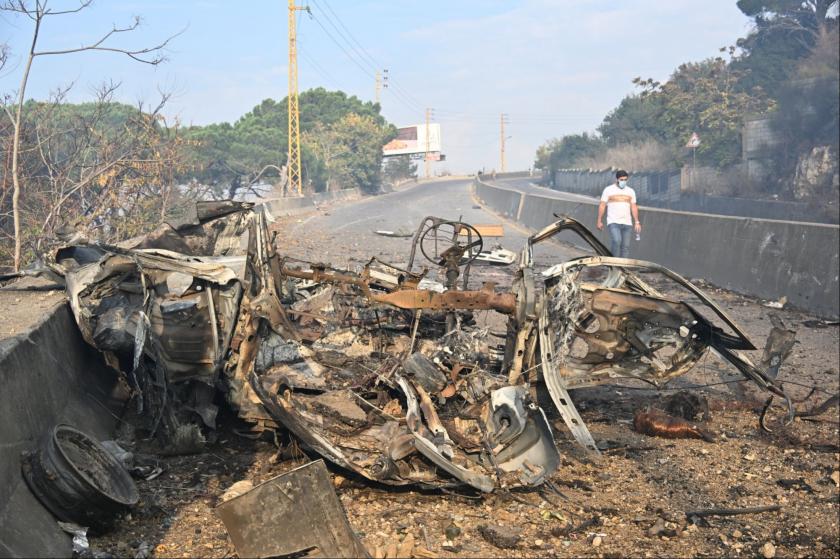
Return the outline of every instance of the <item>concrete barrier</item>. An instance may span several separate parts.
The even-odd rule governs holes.
[[[517,191],[500,188],[488,187],[482,188],[479,194],[479,198],[496,212],[513,219],[517,219],[520,210],[520,206],[524,197],[523,193]],[[478,182],[476,184],[484,186],[484,183]]]
[[[0,557],[70,557],[72,553],[70,537],[59,528],[54,517],[40,503],[29,490],[21,474],[21,452],[34,449],[41,437],[57,423],[67,423],[101,440],[112,438],[116,414],[122,406],[115,372],[107,368],[100,354],[83,341],[67,304],[61,301],[28,331],[18,336],[0,341]]]
[[[762,298],[776,300],[783,296],[793,305],[822,316],[835,317],[840,315],[840,259],[838,252],[840,241],[840,227],[833,225],[724,216],[641,207],[640,214],[643,225],[642,240],[631,244],[632,256],[662,264],[685,276],[705,279],[718,286]],[[496,212],[511,217],[534,231],[554,221],[554,213],[574,217],[594,230],[598,201],[565,200],[537,194],[527,194],[476,181],[474,186],[476,197]],[[512,200],[522,195],[518,211],[511,212]],[[608,245],[607,233],[600,231],[599,236]]]
[[[312,195],[301,197],[290,197],[265,199],[261,203],[267,206],[272,213],[277,215],[282,214],[288,215],[303,212],[313,209],[320,204],[332,201],[338,201],[355,200],[362,196],[360,189],[353,188],[336,191],[316,193]]]

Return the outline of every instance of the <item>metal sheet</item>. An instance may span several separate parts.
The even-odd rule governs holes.
[[[322,460],[318,460],[267,481],[251,490],[220,505],[215,509],[226,528],[240,557],[275,557],[293,555],[316,557],[368,557],[367,552],[352,530],[340,502],[333,489],[329,474]]]
[[[471,224],[474,229],[483,237],[504,237],[504,225],[500,223],[498,224]],[[467,236],[467,230],[463,227],[458,233],[462,236]]]

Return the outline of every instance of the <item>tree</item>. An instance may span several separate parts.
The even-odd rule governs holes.
[[[629,95],[622,100],[617,108],[607,114],[598,130],[607,145],[612,146],[627,144],[637,144],[651,140],[659,142],[667,142],[667,131],[662,128],[660,124],[664,108],[664,100],[661,96],[641,95]]]
[[[398,155],[385,158],[383,173],[385,179],[391,183],[406,179],[417,177],[417,164],[412,161],[409,155]]]
[[[826,32],[826,27],[832,20],[836,20],[836,13],[839,0],[737,0],[737,7],[748,17],[754,18],[756,24],[759,29],[775,29],[789,34],[794,37],[810,50],[817,41],[820,36]]]
[[[78,13],[90,6],[93,0],[81,0],[76,8],[65,10],[53,10],[48,7],[48,0],[35,0],[34,5],[25,0],[6,0],[0,4],[0,11],[26,16],[33,24],[32,37],[29,50],[26,57],[17,96],[17,100],[14,113],[6,106],[4,107],[13,124],[12,165],[13,195],[12,199],[15,243],[14,258],[14,271],[20,270],[21,247],[20,208],[21,183],[19,171],[20,139],[22,133],[21,124],[26,88],[34,60],[38,57],[70,54],[89,51],[109,52],[123,54],[138,62],[155,66],[164,61],[162,51],[174,36],[168,38],[156,46],[139,49],[130,49],[112,46],[111,39],[117,35],[130,32],[138,28],[140,24],[140,18],[136,16],[131,24],[125,27],[113,26],[111,30],[89,43],[75,48],[38,51],[38,41],[42,26],[51,17]]]
[[[59,232],[74,231],[109,243],[146,232],[164,218],[181,210],[182,202],[199,196],[196,185],[175,186],[174,175],[185,171],[184,140],[178,122],[170,124],[160,115],[167,96],[156,106],[148,109],[113,102],[115,87],[111,84],[102,87],[95,101],[76,105],[65,103],[61,95],[47,102],[26,101],[22,110],[19,170],[27,185],[20,198],[21,252],[23,261],[42,254]],[[7,220],[0,220],[0,260],[13,260],[15,235],[7,234]],[[9,124],[0,128],[0,151],[10,155],[13,141],[13,127]],[[8,168],[3,170],[0,181],[5,185],[11,173]],[[0,208],[8,209],[8,201],[0,194]]]
[[[382,148],[395,134],[393,127],[383,125],[371,116],[350,113],[328,126],[320,125],[304,135],[304,141],[324,163],[327,174],[326,182],[328,190],[338,188],[359,188],[368,192],[378,192],[381,182]]]
[[[754,20],[754,28],[748,36],[737,41],[737,45],[742,51],[741,55],[733,61],[733,69],[743,73],[741,84],[746,91],[758,85],[773,96],[783,82],[795,77],[798,62],[807,57],[826,35],[837,29],[837,16],[838,0],[738,0],[737,5],[743,13]]]
[[[595,135],[584,132],[580,134],[567,135],[559,139],[553,139],[537,149],[537,159],[534,166],[546,170],[552,173],[558,169],[575,167],[581,159],[592,157],[604,149],[604,144],[602,139]]]
[[[286,161],[288,127],[287,104],[285,99],[278,101],[266,99],[232,124],[226,123],[190,128],[186,133],[196,144],[191,154],[195,169],[195,178],[214,187],[215,191],[233,197],[242,188],[246,187],[257,173],[268,165],[278,165]],[[315,148],[322,142],[314,140],[313,133],[326,131],[350,114],[368,118],[379,127],[387,126],[377,104],[362,101],[341,91],[328,91],[322,88],[316,88],[300,93],[301,133],[310,140],[302,144],[302,159],[304,182],[314,190],[319,191],[326,189],[329,178],[324,162],[317,153],[326,154],[322,145],[319,153]],[[277,173],[267,172],[264,176],[271,177]]]
[[[694,131],[704,139],[697,150],[697,157],[704,164],[725,168],[741,159],[741,133],[745,116],[767,113],[775,104],[759,87],[747,92],[737,86],[742,74],[734,70],[721,56],[696,63],[682,64],[665,83],[637,78],[633,82],[643,89],[642,96],[651,98],[650,102],[658,104],[662,107],[656,114],[654,125],[668,145],[675,149],[681,148]]]

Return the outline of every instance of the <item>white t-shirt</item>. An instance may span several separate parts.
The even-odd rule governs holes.
[[[634,190],[628,186],[622,189],[616,184],[611,184],[604,189],[601,198],[601,202],[605,202],[607,206],[606,217],[606,221],[608,225],[613,223],[627,225],[632,225],[631,204],[636,204],[636,195]]]

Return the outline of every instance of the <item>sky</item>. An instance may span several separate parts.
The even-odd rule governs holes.
[[[441,124],[444,162],[434,164],[436,172],[467,173],[500,168],[500,117],[504,112],[507,170],[525,170],[533,164],[536,148],[550,138],[596,129],[606,114],[635,89],[630,80],[638,76],[664,81],[681,63],[717,56],[719,47],[732,44],[750,31],[750,23],[732,0],[401,0],[297,0],[312,12],[298,12],[299,91],[315,87],[340,89],[363,100],[375,100],[375,72],[388,69],[389,87],[381,92],[382,113],[397,127],[424,122],[426,108],[432,108],[432,120]],[[164,51],[168,61],[155,67],[137,63],[124,55],[100,51],[35,58],[26,97],[45,100],[55,90],[72,84],[69,101],[90,100],[98,84],[111,80],[121,83],[116,98],[127,103],[157,104],[159,90],[173,93],[163,113],[186,124],[232,123],[266,98],[282,99],[288,94],[288,2],[283,0],[142,0],[98,0],[80,13],[48,17],[38,37],[40,50],[74,48],[95,40],[114,26],[124,26],[140,15],[143,24],[137,30],[114,37],[108,44],[135,49],[154,45],[177,33]],[[32,35],[32,22],[25,17],[0,13],[0,44],[7,43],[12,53],[9,63],[0,73],[0,96],[17,93]],[[78,6],[78,0],[49,0],[55,10]]]

